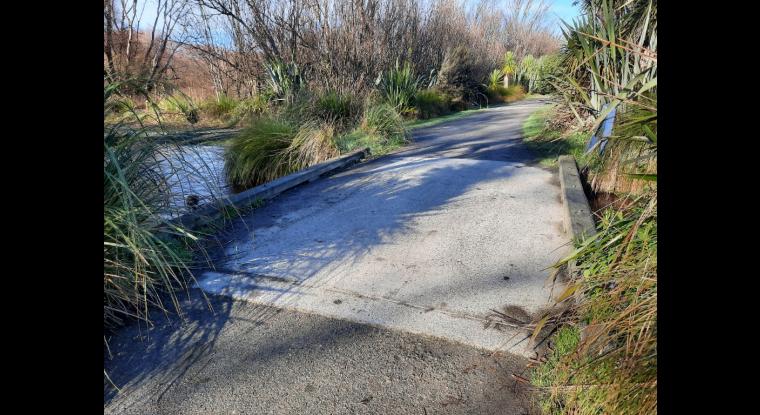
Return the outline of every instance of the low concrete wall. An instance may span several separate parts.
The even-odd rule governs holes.
[[[301,184],[315,180],[324,175],[358,162],[369,154],[369,147],[315,165],[295,173],[281,177],[272,181],[231,196],[225,200],[205,205],[194,211],[181,216],[172,220],[173,224],[181,226],[187,229],[194,229],[209,224],[214,223],[234,211],[246,211],[260,201],[268,200],[283,192]]]
[[[584,192],[576,162],[573,156],[565,155],[559,158],[559,173],[564,215],[563,223],[565,230],[570,236],[572,240],[576,240],[596,235],[596,228],[588,200]],[[575,261],[569,261],[567,269],[567,274],[565,280],[561,281],[562,291],[568,282],[580,272]],[[573,297],[577,305],[581,300],[584,293],[580,290],[576,290]],[[585,339],[588,335],[588,329],[581,321],[581,340]]]
[[[573,239],[591,236],[595,235],[596,229],[591,212],[591,210],[580,180],[580,175],[574,157],[569,155],[564,155],[559,158],[559,173],[560,183],[562,191],[561,195],[564,209],[564,218],[563,222],[565,229]]]

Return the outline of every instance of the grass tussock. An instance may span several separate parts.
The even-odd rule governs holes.
[[[104,326],[106,330],[115,328],[130,320],[137,319],[150,324],[150,310],[157,309],[168,312],[172,303],[174,312],[182,314],[175,292],[186,287],[193,277],[190,271],[195,251],[199,250],[198,237],[189,231],[168,222],[161,214],[171,209],[171,176],[177,172],[162,170],[160,154],[164,150],[144,135],[145,129],[131,129],[119,124],[104,128]],[[106,118],[117,108],[124,108],[124,97],[120,92],[126,81],[106,85],[104,89],[104,114]],[[142,121],[137,112],[133,109],[130,114],[138,124]],[[150,103],[156,107],[161,107],[162,103]]]
[[[322,94],[318,94],[313,101],[310,111],[312,117],[335,125],[342,129],[348,128],[354,124],[361,114],[362,104],[350,95],[343,94],[333,91],[329,91]]]
[[[450,98],[443,93],[434,89],[426,89],[418,92],[415,96],[415,108],[417,112],[417,118],[422,119],[428,119],[437,117],[448,114],[450,111]]]
[[[365,109],[358,127],[352,131],[337,138],[336,143],[343,152],[349,152],[357,149],[369,147],[372,156],[379,156],[387,153],[409,142],[409,134],[402,116],[390,104],[383,103],[379,104],[370,104]]]
[[[235,111],[240,102],[226,95],[219,95],[218,97],[209,99],[202,103],[200,107],[207,116],[221,119],[229,118]]]
[[[298,170],[298,166],[292,165],[288,157],[288,151],[299,129],[291,123],[283,119],[270,116],[265,116],[256,119],[245,129],[232,140],[225,153],[226,172],[229,183],[239,189],[243,189],[264,183]]]
[[[512,85],[508,87],[504,87],[503,85],[496,84],[487,87],[487,94],[490,103],[508,103],[518,101],[525,98],[526,94],[523,87],[520,85]]]
[[[401,115],[392,107],[388,104],[369,105],[365,110],[360,125],[361,130],[368,134],[375,135],[386,141],[392,141],[405,142],[408,138],[408,134],[403,122]]]
[[[369,100],[364,104],[358,103],[351,97],[333,92],[328,92],[320,95],[303,91],[287,101],[278,112],[268,114],[251,119],[250,126],[229,142],[226,152],[226,171],[228,180],[236,190],[243,190],[275,179],[360,148],[369,147],[372,155],[384,154],[408,142],[409,136],[402,117],[394,106],[385,102],[375,103]]]
[[[165,224],[157,218],[158,207],[167,204],[164,179],[150,166],[153,162],[153,148],[135,143],[135,136],[106,140],[104,147],[104,324],[106,328],[114,328],[133,318],[149,321],[149,313],[152,308],[166,309],[163,293],[171,293],[176,289],[185,287],[186,277],[189,273],[187,265],[190,259],[188,247],[168,240],[165,236]],[[176,304],[176,298],[170,295],[170,300]]]
[[[288,163],[296,168],[307,167],[330,159],[339,156],[340,152],[335,140],[335,128],[332,124],[326,123],[309,122],[301,126],[286,151]]]
[[[623,210],[609,209],[602,216],[598,235],[582,242],[578,248],[558,265],[576,261],[581,272],[571,280],[568,291],[579,290],[584,298],[576,310],[579,320],[586,324],[586,337],[582,340],[567,341],[558,334],[554,337],[555,348],[548,360],[533,372],[532,381],[545,392],[541,405],[547,413],[555,414],[566,413],[591,414],[607,413],[622,414],[648,414],[656,412],[657,396],[657,210],[656,196],[651,193],[639,197]]]

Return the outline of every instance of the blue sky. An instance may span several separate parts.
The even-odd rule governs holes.
[[[552,12],[555,16],[568,22],[568,23],[572,22],[572,19],[580,14],[578,7],[572,5],[573,0],[554,0],[551,8]]]
[[[559,33],[560,18],[570,23],[573,18],[579,16],[579,8],[572,5],[573,0],[548,0],[551,4],[551,16],[557,19],[557,33]],[[142,17],[142,21],[141,26],[145,29],[152,24],[156,14],[154,0],[147,0],[145,1],[140,1],[139,5],[146,4]],[[497,0],[498,4],[502,1]]]

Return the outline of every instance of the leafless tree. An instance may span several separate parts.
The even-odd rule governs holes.
[[[105,40],[104,49],[106,57],[106,75],[113,80],[118,76],[141,79],[145,87],[151,89],[156,85],[156,81],[166,75],[171,66],[173,57],[184,42],[181,27],[189,8],[186,0],[118,0],[104,0],[104,28]],[[143,31],[140,20],[146,7],[153,7],[155,16],[147,32]],[[141,39],[144,35],[148,39]]]
[[[371,87],[379,72],[392,66],[397,60],[410,62],[418,74],[426,76],[439,70],[447,52],[463,45],[475,61],[473,67],[484,73],[500,66],[505,52],[512,49],[518,57],[528,54],[538,56],[556,49],[556,42],[548,29],[547,4],[544,0],[168,0],[154,0],[158,12],[150,32],[145,35],[150,41],[136,42],[141,34],[138,9],[148,0],[111,0],[105,4],[106,66],[111,73],[127,66],[137,73],[144,70],[148,79],[164,76],[178,47],[184,44],[204,61],[214,93],[249,96],[258,92],[267,75],[263,67],[269,62],[278,61],[297,64],[313,88],[358,92]],[[135,49],[142,49],[139,60]]]
[[[550,28],[549,12],[551,4],[544,0],[507,0],[504,8],[505,30],[507,38],[507,49],[513,51],[518,60],[527,55],[540,56],[557,50],[559,43]]]

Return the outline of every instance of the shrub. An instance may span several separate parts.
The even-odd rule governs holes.
[[[505,98],[507,102],[511,102],[519,100],[525,98],[525,92],[524,88],[520,85],[512,85],[506,89]]]
[[[229,183],[238,190],[255,186],[269,181],[297,170],[297,168],[289,163],[287,152],[298,130],[293,124],[282,119],[265,116],[254,120],[251,125],[233,139],[225,154],[225,169]]]
[[[269,97],[264,94],[258,94],[250,98],[244,99],[238,102],[231,117],[237,121],[239,121],[253,116],[265,114],[269,109]]]
[[[486,73],[482,70],[485,66],[480,63],[481,57],[475,56],[464,46],[459,46],[447,51],[437,77],[437,87],[443,92],[452,97],[452,101],[457,108],[466,107],[468,103],[479,103],[482,101],[484,89],[481,83],[482,79],[486,78]]]
[[[432,89],[428,89],[417,92],[415,99],[415,106],[418,112],[418,117],[424,119],[447,114],[449,111],[450,101],[446,95],[439,91]]]
[[[487,93],[490,102],[513,102],[525,98],[525,93],[523,87],[519,85],[514,85],[507,87],[500,85],[495,85],[487,87]]]
[[[152,108],[160,113],[171,115],[177,115],[181,114],[190,124],[196,124],[200,119],[200,115],[198,109],[194,104],[191,98],[188,97],[183,94],[178,95],[170,95],[165,97],[156,103],[151,103]]]
[[[237,100],[236,100],[223,94],[215,98],[210,99],[206,101],[201,105],[201,109],[211,117],[223,119],[230,118],[234,113],[239,103]]]
[[[356,122],[359,114],[361,113],[360,106],[350,95],[338,93],[334,91],[330,91],[316,96],[311,107],[311,115],[319,120],[330,123],[335,124],[340,128],[344,128]]]
[[[489,85],[486,93],[488,97],[490,103],[497,103],[504,102],[506,97],[509,93],[508,88],[498,84],[496,85]]]
[[[406,61],[402,67],[396,59],[395,67],[386,72],[381,72],[375,82],[387,103],[391,104],[399,113],[404,113],[410,110],[414,102],[414,98],[420,83],[420,78],[416,77],[410,63]]]

